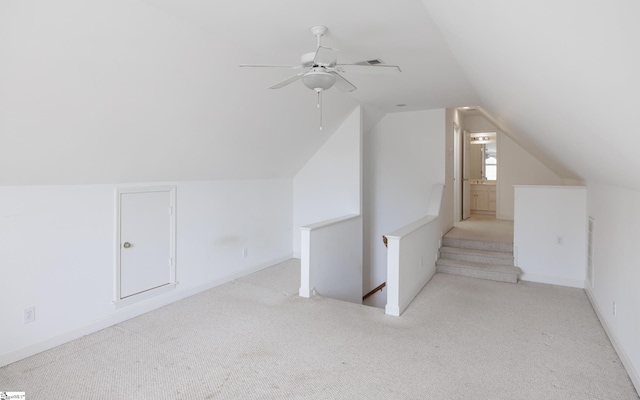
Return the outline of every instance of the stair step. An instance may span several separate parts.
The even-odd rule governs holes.
[[[440,250],[441,257],[451,259],[492,264],[513,266],[514,259],[512,253],[508,252],[484,250],[462,248],[443,246]]]
[[[513,243],[489,241],[470,239],[451,238],[445,235],[442,242],[442,246],[449,247],[461,248],[490,251],[509,252],[513,252]]]
[[[483,279],[503,282],[518,283],[518,277],[521,272],[520,268],[506,265],[500,265],[443,258],[439,258],[436,263],[438,272],[464,276]]]

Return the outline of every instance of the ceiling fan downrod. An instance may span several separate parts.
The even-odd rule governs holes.
[[[319,25],[315,26],[311,26],[311,32],[313,33],[317,40],[317,47],[321,47],[321,38],[328,30],[329,29],[325,26]]]

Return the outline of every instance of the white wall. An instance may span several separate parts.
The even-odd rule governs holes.
[[[295,257],[300,258],[300,227],[311,224],[351,214],[361,214],[361,112],[359,107],[353,111],[336,131],[319,150],[293,178],[293,248]]]
[[[0,292],[0,320],[4,322],[0,334],[0,366],[137,315],[202,290],[291,257],[291,239],[292,184],[290,179],[164,183],[177,186],[177,236],[176,259],[178,285],[175,290],[144,302],[114,311],[115,237],[115,185],[0,187],[0,265],[3,288]],[[36,307],[36,322],[24,325],[23,320],[24,308]],[[242,257],[242,248],[248,248],[248,257]]]
[[[302,237],[301,246],[301,283],[299,294],[303,297],[311,297],[315,291],[319,295],[359,304],[362,304],[362,217],[358,215],[351,215],[306,226],[301,228]]]
[[[515,186],[514,248],[515,264],[523,270],[520,279],[527,281],[533,281],[582,288],[584,284],[586,267],[587,205],[587,196],[586,187],[564,186]]]
[[[517,144],[513,140],[499,131],[498,136],[498,174],[497,201],[498,207],[496,217],[500,219],[514,219],[514,185],[562,185],[562,179],[552,171]]]
[[[436,261],[439,255],[439,251],[442,235],[442,229],[439,221],[442,211],[444,188],[444,184],[438,184],[433,186],[429,203],[428,215],[401,228],[388,234],[387,269],[387,285],[388,289],[385,313],[390,315],[399,316],[428,282],[436,272]]]
[[[637,208],[640,203],[640,192],[609,185],[589,183],[587,190],[588,196],[588,215],[594,218],[593,258],[594,270],[594,285],[586,284],[587,291],[598,314],[637,390],[640,391],[640,320],[638,316],[640,311],[640,256],[638,242],[640,235],[640,215]],[[616,314],[613,315],[613,302],[616,302]]]
[[[487,131],[498,131],[498,141],[497,145],[498,161],[497,205],[496,218],[501,219],[514,219],[514,185],[562,185],[562,179],[555,173],[514,141],[507,135],[500,131],[492,124],[481,116],[466,116],[464,120],[464,128],[470,132]]]
[[[363,285],[365,293],[386,281],[387,273],[387,250],[382,241],[382,236],[398,229],[428,214],[428,204],[433,184],[442,184],[445,180],[445,141],[446,118],[444,109],[432,110],[387,114],[376,126],[365,134],[363,138],[364,176],[363,185],[364,234]],[[386,304],[386,293],[379,292],[367,300],[366,304],[381,307]]]

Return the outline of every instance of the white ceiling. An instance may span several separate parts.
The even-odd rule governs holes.
[[[312,1],[162,0],[67,1],[9,0],[0,2],[0,132],[3,144],[0,148],[0,185],[101,183],[219,179],[252,179],[293,176],[358,104],[395,112],[397,103],[408,104],[402,110],[443,107],[478,102],[477,96],[419,0],[360,0],[347,3],[335,0]],[[345,63],[379,58],[388,63],[401,65],[403,72],[395,76],[353,75],[347,76],[359,89],[347,95],[332,89],[324,94],[324,131],[320,133],[316,94],[299,82],[275,91],[266,88],[292,74],[290,70],[238,68],[239,63],[298,64],[301,54],[315,50],[316,42],[308,28],[319,23],[330,28],[322,43],[340,49],[339,61]]]
[[[357,74],[344,74],[359,89],[347,95],[361,104],[374,106],[388,112],[397,111],[395,104],[407,104],[406,110],[454,106],[478,101],[478,97],[452,55],[442,37],[419,0],[351,0],[347,3],[336,0],[311,1],[307,0],[281,0],[269,2],[257,0],[239,1],[235,0],[140,0],[201,30],[211,43],[213,51],[227,63],[234,66],[241,63],[298,65],[302,54],[315,51],[316,40],[309,30],[312,25],[324,25],[330,29],[322,39],[323,44],[340,50],[339,63],[352,63],[379,58],[386,63],[400,65],[403,73],[392,76]],[[270,72],[277,80],[264,80],[255,89],[265,88],[294,73],[285,69]],[[241,71],[243,78],[252,75],[256,71]]]
[[[640,137],[628,120],[639,107],[640,67],[637,40],[640,36],[640,3],[633,0],[512,2],[504,0],[396,0],[311,1],[303,0],[138,0],[88,1],[2,0],[0,10],[0,185],[106,183],[214,179],[252,179],[293,176],[358,104],[388,112],[479,104],[495,123],[561,175],[640,188],[636,151],[640,146]],[[308,28],[321,23],[330,29],[322,43],[340,49],[339,62],[355,62],[377,58],[401,66],[403,73],[392,76],[348,75],[359,90],[346,95],[331,88],[324,96],[324,132],[319,132],[315,94],[298,82],[277,91],[266,88],[290,75],[288,70],[238,68],[241,63],[298,64],[300,55],[314,50],[315,40]]]
[[[640,2],[633,0],[614,0],[610,1],[546,0],[523,2],[492,0],[477,2],[466,0],[423,0],[424,4],[445,38],[455,57],[480,95],[483,108],[515,139],[564,177],[581,179],[640,189],[640,159],[637,154],[640,147],[640,138],[630,120],[640,107],[640,47],[637,42],[640,37]]]

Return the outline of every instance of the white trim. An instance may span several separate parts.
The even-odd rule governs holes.
[[[586,283],[585,288],[595,289],[595,266],[593,262],[594,258],[594,242],[595,220],[592,216],[588,216],[587,223],[587,238],[586,277],[587,285]]]
[[[501,151],[503,136],[504,133],[498,130],[496,134],[496,155],[497,159],[496,176],[496,182],[495,186],[496,194],[496,201],[494,213],[493,215],[497,218],[501,209],[501,202],[502,186],[500,182],[501,172],[500,161],[503,156],[500,152]]]
[[[460,118],[457,109],[454,113],[452,120],[453,150],[452,160],[453,168],[453,180],[454,202],[454,222],[460,222],[462,219],[462,204],[461,200],[462,192],[462,168],[461,161],[463,133],[460,124],[456,121]]]
[[[300,287],[299,290],[299,296],[302,297],[306,298],[310,298],[314,295],[315,291],[315,289],[313,288],[306,288]]]
[[[511,185],[515,188],[519,188],[546,189],[575,189],[586,190],[586,186],[564,185]]]
[[[400,237],[386,235],[387,237],[387,282],[387,301],[385,307],[385,314],[399,317],[403,310],[400,307],[400,270],[401,266],[400,261]]]
[[[115,189],[115,238],[114,242],[115,250],[114,295],[113,303],[117,308],[132,304],[138,301],[143,300],[151,296],[161,294],[169,290],[174,289],[177,284],[176,251],[176,222],[177,216],[176,197],[177,185],[164,185],[162,186],[151,186],[119,187]],[[170,280],[167,285],[163,286],[124,298],[121,295],[121,240],[121,203],[123,194],[142,193],[151,193],[153,192],[168,192],[170,197],[170,257],[171,261],[170,270]]]
[[[167,305],[242,277],[266,268],[291,259],[291,253],[282,257],[241,270],[235,273],[190,289],[179,289],[169,292],[164,295],[141,300],[127,307],[122,308],[104,317],[66,332],[62,332],[57,335],[34,344],[0,355],[0,367],[4,366],[71,341],[96,332]]]
[[[178,282],[174,282],[149,290],[118,300],[113,300],[114,308],[119,309],[149,298],[172,291],[178,284]]]
[[[419,294],[435,275],[436,271],[434,271],[431,275],[426,277],[425,281],[418,282],[410,292],[406,299],[398,306],[391,304],[387,304],[385,307],[385,314],[396,316],[400,316],[409,306],[418,294]]]
[[[299,227],[301,231],[308,231],[320,229],[341,223],[353,219],[361,217],[359,214],[351,214],[344,216],[335,218],[319,222]]]
[[[584,289],[585,287],[585,280],[565,278],[554,276],[539,275],[535,274],[530,274],[523,272],[520,276],[519,280],[524,281],[535,282],[563,286]]]
[[[387,304],[385,307],[385,315],[387,315],[399,317],[400,315],[400,307],[398,306]]]
[[[640,376],[634,367],[629,357],[624,350],[623,346],[618,341],[607,321],[603,316],[603,314],[598,305],[590,288],[586,286],[585,292],[598,318],[623,365],[629,377],[637,392],[640,393]]]
[[[302,228],[300,229],[301,241],[301,260],[300,281],[299,296],[307,298],[310,298],[312,293],[311,270],[311,266],[310,262],[311,256],[311,230]]]
[[[389,234],[385,235],[388,239],[399,239],[412,233],[435,220],[438,218],[437,215],[427,215],[396,230]],[[438,193],[442,194],[442,188]]]

